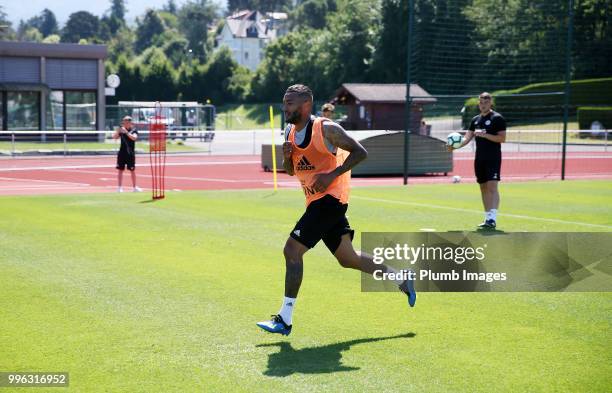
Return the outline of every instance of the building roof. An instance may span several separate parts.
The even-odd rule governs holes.
[[[68,58],[81,59],[105,59],[107,56],[107,49],[106,45],[84,45],[68,43],[61,43],[53,44],[26,42],[21,42],[5,41],[0,43],[0,56],[13,56],[36,57]]]
[[[269,28],[263,21],[263,16],[257,11],[242,10],[226,18],[226,24],[232,34],[236,38],[273,38],[275,34],[274,30]]]
[[[284,12],[266,12],[266,16],[269,18],[276,20],[287,20],[288,18],[288,14]]]
[[[362,102],[395,103],[406,103],[406,84],[379,84],[357,83],[344,83],[336,92],[334,101],[341,102],[343,97],[350,95]],[[417,84],[410,84],[410,94],[413,98],[413,102],[424,103],[433,103],[438,101]]]

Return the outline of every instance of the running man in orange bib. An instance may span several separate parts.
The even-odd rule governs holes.
[[[287,335],[291,332],[293,311],[303,275],[303,255],[321,240],[335,257],[342,267],[354,269],[370,274],[377,270],[390,273],[397,272],[392,267],[374,264],[370,256],[355,251],[351,242],[354,234],[345,215],[348,207],[350,187],[350,170],[367,157],[367,152],[360,143],[348,135],[342,127],[329,119],[312,117],[313,93],[306,85],[292,85],[287,89],[283,99],[285,118],[289,126],[285,129],[286,141],[283,145],[283,167],[289,175],[297,177],[301,184],[306,200],[306,210],[291,232],[283,250],[286,264],[285,291],[283,302],[279,313],[272,316],[272,320],[256,323],[259,327],[269,332]],[[414,306],[416,295],[412,280],[397,280],[398,288],[407,295],[410,306]]]

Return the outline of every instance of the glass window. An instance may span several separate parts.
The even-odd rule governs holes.
[[[47,123],[46,125],[48,130],[63,130],[63,121],[64,113],[63,115],[64,91],[51,91],[48,97],[47,103],[46,114]]]
[[[8,91],[7,94],[7,125],[9,130],[39,130],[39,115],[40,101],[38,92],[30,92],[26,91],[12,92]]]
[[[64,91],[64,97],[66,108],[66,130],[96,130],[96,92],[84,92]]]
[[[0,92],[0,130],[4,130],[4,92]]]

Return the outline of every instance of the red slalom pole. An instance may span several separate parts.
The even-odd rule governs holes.
[[[163,122],[161,105],[158,101],[155,105],[155,113],[150,124],[149,152],[152,180],[152,200],[165,198],[165,168],[166,146],[166,124]]]

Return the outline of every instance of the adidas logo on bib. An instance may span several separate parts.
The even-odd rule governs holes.
[[[301,171],[305,171],[314,170],[315,168],[315,166],[310,163],[306,157],[307,156],[302,156],[302,157],[298,163],[297,166],[297,170]]]

